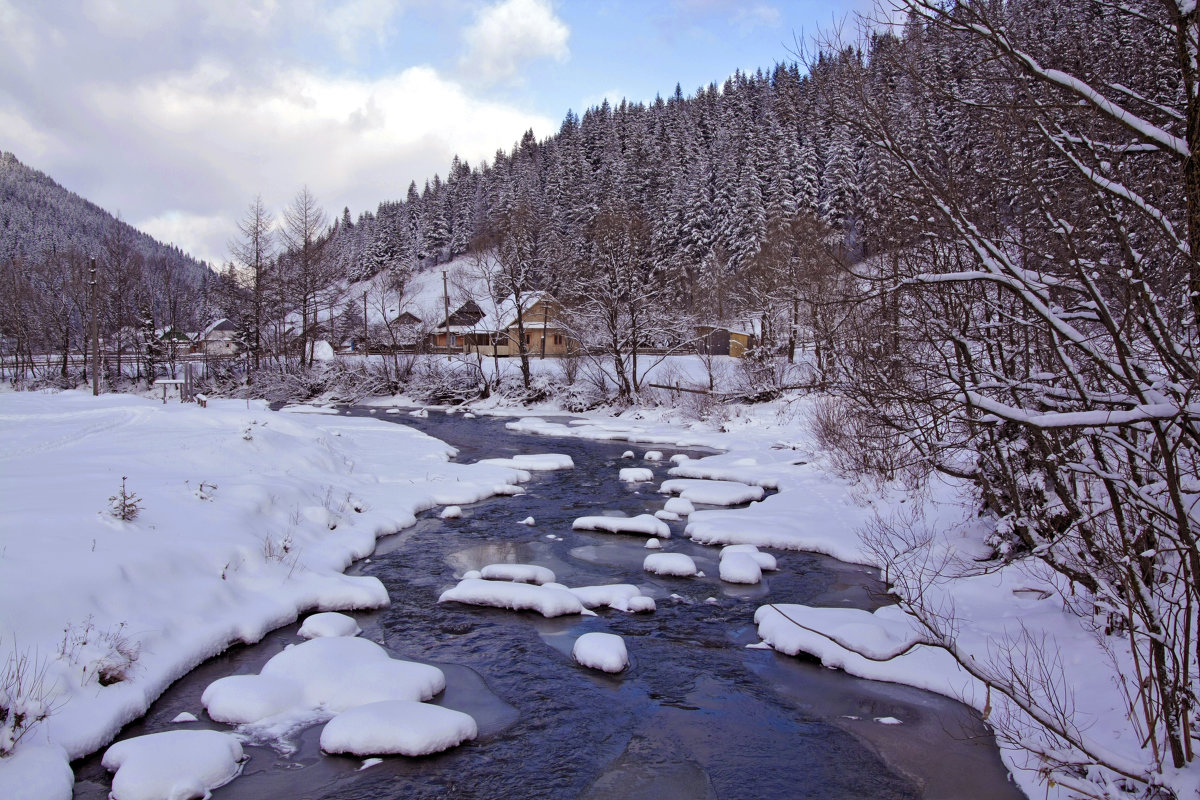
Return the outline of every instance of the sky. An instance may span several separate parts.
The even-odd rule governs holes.
[[[795,60],[796,42],[870,8],[868,0],[282,0],[0,0],[0,148],[146,232],[217,266],[226,262],[237,222],[257,194],[276,215],[306,185],[331,216],[375,210],[380,201],[404,198],[408,185],[446,174],[454,154],[474,165],[511,146],[529,128],[541,139],[557,131],[568,109],[580,113],[603,100],[650,101],[681,86],[685,95],[735,73]]]

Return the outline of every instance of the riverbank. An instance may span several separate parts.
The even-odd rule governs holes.
[[[207,408],[123,395],[0,393],[0,461],[4,474],[0,518],[0,660],[8,706],[46,719],[23,730],[13,713],[0,729],[15,752],[0,761],[0,797],[45,800],[71,797],[72,777],[68,762],[105,746],[124,724],[140,716],[171,682],[235,642],[253,642],[307,610],[377,608],[389,602],[378,580],[341,574],[350,563],[371,553],[378,537],[413,524],[419,511],[441,505],[465,504],[508,491],[528,475],[509,467],[450,463],[451,448],[414,430],[367,419],[271,412],[260,402],[210,400]],[[126,521],[111,513],[115,502],[122,506],[122,489]]]

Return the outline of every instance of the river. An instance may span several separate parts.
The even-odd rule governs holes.
[[[412,425],[457,447],[461,462],[524,453],[560,452],[572,456],[574,469],[534,474],[524,494],[466,506],[462,519],[442,520],[430,511],[412,527],[380,540],[376,552],[351,570],[379,577],[390,590],[390,608],[356,615],[365,637],[381,643],[396,657],[436,664],[447,674],[447,690],[434,702],[472,714],[480,727],[478,740],[439,755],[415,759],[390,758],[364,769],[362,759],[323,756],[318,748],[319,724],[299,734],[290,753],[247,742],[248,761],[241,777],[212,793],[216,800],[264,800],[278,798],[730,798],[901,798],[1006,800],[1024,797],[1007,779],[991,735],[973,711],[947,698],[902,686],[865,681],[768,650],[745,648],[756,640],[752,613],[765,601],[873,608],[888,600],[876,571],[808,553],[775,552],[780,567],[757,586],[734,586],[717,580],[717,551],[680,539],[683,523],[672,523],[671,550],[690,554],[708,577],[668,579],[641,571],[644,537],[571,531],[574,518],[597,513],[653,513],[665,500],[653,484],[622,484],[615,478],[625,450],[645,447],[510,433],[499,420],[432,413],[425,419],[354,407],[342,412]],[[568,586],[632,582],[657,599],[657,612],[640,615],[602,609],[596,617],[543,618],[535,614],[437,603],[438,595],[466,570],[504,561],[547,565]],[[180,727],[171,721],[182,711],[201,717],[189,726],[228,730],[204,717],[199,694],[219,676],[255,672],[287,643],[300,641],[292,624],[252,646],[238,646],[205,663],[168,689],[144,717],[122,731],[121,738]],[[595,629],[621,634],[630,650],[631,667],[616,677],[575,666],[569,651],[577,635]],[[97,755],[76,763],[76,800],[104,799],[112,784]],[[671,464],[636,461],[663,480]],[[655,448],[700,457],[703,453],[679,448]],[[518,524],[531,515],[536,525]]]

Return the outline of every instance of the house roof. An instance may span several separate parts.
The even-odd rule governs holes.
[[[237,328],[231,321],[226,318],[222,318],[215,321],[205,328],[200,337],[207,339],[215,332],[236,332]]]
[[[494,304],[486,299],[481,307],[473,301],[468,301],[460,310],[470,305],[483,312],[481,316],[469,322],[456,322],[455,317],[458,313],[451,314],[449,332],[458,334],[467,333],[501,332],[516,324],[517,308],[513,295],[509,295],[498,304]],[[520,307],[526,312],[539,302],[549,297],[546,292],[535,291],[523,294]],[[540,317],[535,320],[525,320],[525,328],[542,327],[543,323]],[[445,332],[446,328],[443,322],[436,330]]]

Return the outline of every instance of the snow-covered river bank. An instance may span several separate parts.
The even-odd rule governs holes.
[[[755,608],[772,601],[873,609],[884,596],[872,570],[813,554],[782,551],[761,584],[741,585],[719,580],[718,550],[680,538],[685,520],[672,521],[662,549],[691,557],[704,576],[677,579],[644,572],[645,537],[572,530],[573,520],[593,513],[633,517],[662,509],[666,498],[656,490],[675,465],[666,456],[704,454],[671,448],[661,460],[645,460],[646,449],[630,445],[536,436],[506,430],[502,421],[442,415],[417,418],[376,409],[379,418],[411,424],[456,446],[462,463],[548,451],[571,457],[572,469],[535,472],[522,494],[466,506],[461,517],[444,520],[433,510],[398,535],[384,538],[372,556],[351,568],[351,574],[377,578],[390,593],[389,608],[355,615],[366,638],[379,642],[395,657],[435,664],[446,673],[446,691],[433,702],[472,715],[479,727],[475,741],[434,757],[389,759],[364,770],[362,759],[321,755],[318,725],[289,732],[279,740],[242,741],[249,758],[240,777],[215,792],[223,798],[442,796],[452,789],[457,796],[620,797],[757,797],[793,795],[801,785],[807,797],[1016,797],[983,726],[965,706],[903,686],[867,682],[749,645],[757,641],[751,621]],[[552,617],[437,601],[440,594],[467,571],[505,563],[549,567],[559,583],[571,586],[633,584],[656,601],[656,611],[644,615],[598,608],[599,615]],[[206,720],[200,696],[211,682],[229,674],[252,674],[288,644],[301,641],[292,625],[253,646],[236,648],[177,682],[123,737],[190,728],[229,729]],[[587,670],[571,661],[572,642],[593,630],[620,634],[629,649],[630,668],[615,677]],[[76,800],[105,797],[111,784],[98,756],[77,764]],[[620,469],[649,469],[653,481],[621,482]],[[182,712],[197,715],[196,723],[174,722]]]
[[[954,701],[902,686],[864,681],[762,648],[754,612],[769,603],[866,610],[879,605],[881,587],[868,570],[803,549],[864,561],[857,528],[872,511],[847,485],[812,467],[795,441],[761,429],[751,437],[619,421],[476,420],[434,413],[417,419],[386,405],[349,415],[305,407],[282,413],[220,400],[204,409],[119,396],[56,395],[0,395],[6,504],[0,549],[0,658],[28,657],[43,679],[19,698],[53,713],[21,732],[12,755],[0,760],[0,795],[15,798],[103,797],[114,784],[98,758],[109,741],[155,731],[233,731],[246,760],[216,797],[432,796],[452,787],[460,796],[775,796],[784,795],[902,797],[1018,797],[979,718]],[[294,620],[306,610],[355,608],[364,648],[384,645],[378,656],[434,664],[446,689],[417,698],[470,715],[473,741],[434,757],[375,760],[321,755],[322,724],[337,712],[319,700],[301,716],[275,715],[273,725],[229,727],[209,719],[201,696],[209,684],[232,675],[252,676],[297,638]],[[578,665],[571,651],[583,633],[621,635],[630,667],[614,677]],[[519,595],[578,608],[555,618],[452,602],[482,591],[488,601]],[[496,581],[471,581],[472,569],[516,562],[527,577],[552,570],[554,583],[500,590]],[[752,557],[726,558],[680,534],[712,543],[777,543],[775,571],[761,571]],[[575,529],[596,514],[621,526],[660,531],[660,551],[646,550],[646,537]],[[611,439],[733,447],[723,456],[671,460],[679,447],[632,445]],[[104,497],[118,491],[122,475],[139,500],[135,519],[115,520]],[[671,577],[642,568],[648,552],[684,561],[703,575]],[[763,495],[747,508],[705,511],[703,504]],[[233,776],[224,765],[206,778],[214,786]],[[416,423],[438,439],[382,420]]]

